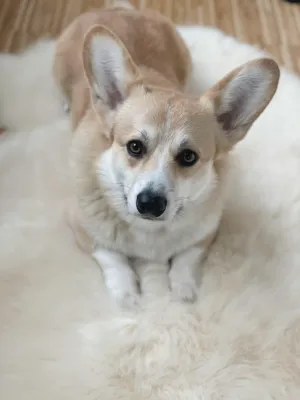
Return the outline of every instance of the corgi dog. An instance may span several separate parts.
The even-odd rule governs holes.
[[[75,200],[68,217],[80,246],[88,251],[101,267],[105,283],[110,293],[121,305],[132,306],[139,303],[141,292],[157,294],[170,289],[177,299],[192,302],[197,298],[197,273],[217,233],[222,213],[226,183],[226,161],[231,149],[244,138],[254,122],[267,106],[275,93],[280,75],[276,62],[266,58],[251,61],[237,68],[200,96],[190,95],[184,91],[191,67],[190,55],[183,41],[172,23],[164,17],[151,11],[118,7],[91,12],[81,16],[71,24],[58,40],[55,60],[54,73],[65,97],[70,105],[74,131],[71,149],[71,169],[74,186]]]

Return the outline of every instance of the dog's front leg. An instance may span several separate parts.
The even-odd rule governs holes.
[[[173,292],[175,298],[189,302],[194,302],[197,298],[197,273],[201,263],[202,263],[205,258],[210,247],[215,239],[217,230],[215,229],[196,245],[189,248],[173,257],[171,265],[170,274],[169,272],[172,294]]]
[[[197,297],[196,293],[197,289],[196,281],[197,271],[206,254],[206,249],[201,246],[196,246],[188,249],[177,255],[172,259],[172,263],[169,275],[170,279],[171,288],[175,298],[189,302],[194,302]]]
[[[199,268],[201,263],[204,259],[207,253],[207,248],[200,245],[189,248],[175,256],[172,260],[171,268],[169,273],[172,292],[175,298],[188,302],[194,302],[197,298],[197,271]]]
[[[127,257],[117,252],[104,249],[98,249],[93,252],[93,257],[100,266],[102,270],[104,279],[106,286],[119,305],[123,307],[130,308],[136,307],[139,302],[139,293],[136,274],[130,265]]]
[[[140,259],[134,259],[133,265],[139,277],[140,285],[140,289],[143,296],[149,299],[158,297],[166,295],[169,291],[169,278],[168,274],[169,270],[169,265],[166,263],[162,263]]]

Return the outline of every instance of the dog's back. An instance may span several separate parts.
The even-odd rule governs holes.
[[[82,55],[83,44],[85,35],[93,25],[103,25],[109,29],[122,41],[136,65],[145,70],[145,74],[154,74],[157,81],[166,80],[173,86],[180,88],[184,87],[188,77],[190,68],[190,57],[189,52],[172,22],[157,12],[146,10],[141,11],[124,7],[117,7],[92,11],[81,15],[68,27],[59,39],[57,45],[54,68],[54,74],[68,100],[72,99],[72,92],[83,78]]]

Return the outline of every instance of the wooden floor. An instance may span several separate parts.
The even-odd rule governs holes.
[[[138,7],[149,7],[159,10],[177,23],[193,24],[197,23],[216,26],[228,33],[244,41],[258,45],[268,50],[280,63],[285,65],[289,68],[300,73],[300,5],[287,3],[282,0],[136,0],[131,2]],[[88,9],[108,5],[112,2],[105,0],[0,0],[0,51],[16,51],[24,47],[41,36],[55,36],[76,16]]]

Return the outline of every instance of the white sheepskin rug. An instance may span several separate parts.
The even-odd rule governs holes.
[[[76,248],[72,234],[64,220],[65,201],[70,194],[67,163],[68,146],[71,136],[68,121],[64,115],[51,76],[53,41],[43,41],[18,56],[0,55],[0,123],[10,130],[0,136],[0,397],[4,400],[221,400],[300,400],[300,79],[283,68],[279,89],[271,105],[252,128],[246,140],[238,146],[232,155],[228,201],[218,237],[202,270],[202,278],[196,305],[179,304],[168,297],[148,299],[141,310],[136,312],[121,312],[111,302],[105,290],[100,270],[96,264]],[[191,88],[198,93],[238,65],[263,54],[257,49],[240,43],[211,28],[191,27],[180,29],[191,49],[194,61],[194,70]]]

